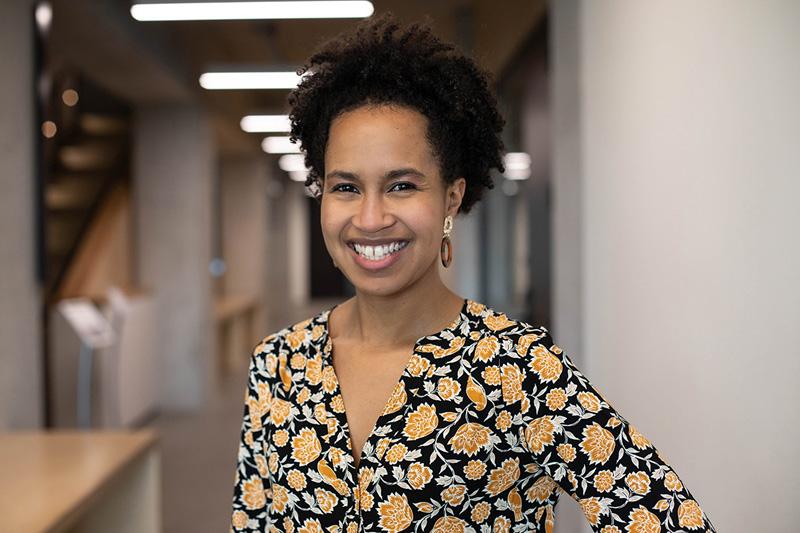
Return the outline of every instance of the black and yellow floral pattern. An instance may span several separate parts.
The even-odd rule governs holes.
[[[418,339],[408,363],[363,448],[359,469],[355,469],[344,404],[332,362],[327,320],[332,308],[262,339],[255,349],[250,366],[234,491],[232,531],[337,532],[471,532],[552,531],[555,506],[562,491],[577,500],[594,531],[605,533],[707,532],[716,531],[696,500],[649,440],[611,406],[558,346],[547,329],[512,320],[480,303],[466,299],[459,317],[443,331]]]

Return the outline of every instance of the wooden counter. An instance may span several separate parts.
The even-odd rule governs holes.
[[[156,434],[151,430],[132,431],[57,431],[0,433],[0,531],[5,532],[132,532],[147,533],[160,531],[160,468]]]

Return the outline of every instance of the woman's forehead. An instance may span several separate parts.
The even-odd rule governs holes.
[[[435,166],[436,162],[429,143],[426,129],[427,125],[424,116],[416,112],[402,109],[393,110],[381,109],[377,110],[360,108],[339,117],[332,123],[325,154],[326,168],[359,166],[374,167],[397,168],[405,166]],[[340,170],[353,171],[351,167]]]
[[[335,135],[363,133],[369,134],[376,131],[406,131],[410,128],[421,130],[427,129],[428,123],[427,118],[417,110],[403,106],[384,104],[380,105],[368,104],[344,112],[337,116],[331,123],[329,135]]]

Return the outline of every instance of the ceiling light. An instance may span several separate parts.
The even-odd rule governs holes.
[[[131,16],[138,21],[222,20],[341,18],[367,18],[375,11],[371,1],[353,0],[327,1],[317,0],[315,1],[247,1],[225,2],[181,2],[159,3],[135,3],[130,9]]]
[[[278,164],[280,169],[287,172],[298,171],[306,171],[308,170],[305,164],[305,156],[302,154],[297,154],[292,153],[283,155],[279,159]]]
[[[510,180],[524,180],[529,178],[531,174],[530,169],[507,169],[503,174],[504,177]]]
[[[308,173],[309,172],[300,170],[301,171],[289,171],[288,173],[291,180],[297,182],[305,182]]]
[[[42,133],[44,137],[48,138],[53,138],[56,134],[58,129],[56,125],[53,121],[49,121],[42,122],[41,129]]]
[[[524,152],[510,152],[504,155],[504,166],[507,168],[521,169],[524,168],[530,168],[531,160],[530,155]]]
[[[262,149],[268,153],[300,153],[301,151],[299,145],[291,142],[289,136],[271,136],[265,138],[262,142]]]
[[[49,31],[52,21],[53,14],[51,6],[49,2],[41,2],[36,6],[34,14],[37,26],[42,33],[46,33]]]
[[[503,176],[511,180],[521,180],[528,179],[531,174],[530,168],[531,164],[531,160],[530,155],[524,152],[511,152],[504,155],[504,164],[505,170]]]
[[[76,106],[79,100],[79,96],[78,92],[73,89],[67,89],[62,92],[62,100],[64,104],[70,107]]]
[[[199,77],[199,82],[202,87],[209,90],[242,89],[292,89],[296,87],[302,77],[291,71],[278,72],[260,71],[253,71],[249,72],[210,72],[204,73]]]
[[[290,131],[290,123],[288,115],[249,115],[241,118],[240,125],[243,131],[248,132],[286,132]]]

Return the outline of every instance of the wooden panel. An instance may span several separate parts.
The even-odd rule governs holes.
[[[0,531],[48,532],[65,531],[77,525],[97,522],[92,518],[95,505],[99,502],[108,501],[115,491],[136,495],[136,502],[128,500],[131,509],[145,510],[141,517],[149,522],[146,531],[158,530],[158,471],[157,456],[153,453],[156,436],[152,430],[138,431],[83,431],[19,432],[0,434]],[[121,517],[117,515],[104,518],[104,522],[109,531],[114,530],[110,522]],[[99,504],[96,510],[101,511],[104,506]]]

